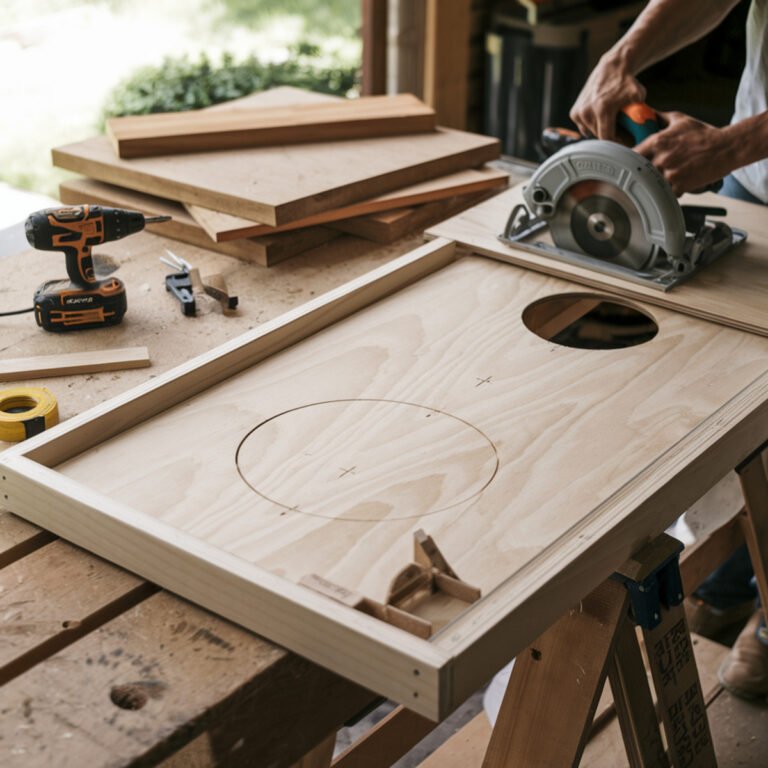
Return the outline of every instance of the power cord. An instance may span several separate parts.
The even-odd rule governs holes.
[[[0,317],[24,314],[30,312],[34,312],[34,307],[24,309],[4,312],[0,312]]]

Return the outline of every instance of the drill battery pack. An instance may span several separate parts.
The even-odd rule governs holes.
[[[126,293],[123,283],[115,278],[108,278],[86,288],[74,284],[67,280],[54,280],[43,283],[36,291],[34,297],[34,313],[37,324],[48,331],[59,332],[97,328],[120,324],[127,309]]]

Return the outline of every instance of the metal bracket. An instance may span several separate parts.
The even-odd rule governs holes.
[[[629,592],[633,616],[636,623],[644,629],[652,629],[661,623],[661,608],[679,605],[683,600],[684,594],[679,565],[679,556],[684,544],[665,534],[661,539],[661,551],[659,545],[653,545],[653,554],[656,564],[650,567],[644,566],[649,560],[650,547],[643,550],[619,571],[613,574],[613,578],[623,584]]]

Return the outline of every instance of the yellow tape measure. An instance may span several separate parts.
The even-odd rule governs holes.
[[[35,435],[57,424],[59,420],[57,401],[50,391],[45,388],[19,387],[0,391],[0,440],[8,442],[18,442]]]

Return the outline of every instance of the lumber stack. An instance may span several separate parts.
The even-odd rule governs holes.
[[[173,221],[156,226],[163,235],[227,254],[243,260],[269,266],[347,233],[385,243],[433,224],[472,205],[507,186],[507,174],[484,165],[499,156],[498,140],[484,136],[436,127],[434,111],[409,94],[348,100],[284,86],[201,111],[121,118],[108,121],[107,134],[53,149],[53,163],[85,177],[61,184],[61,201],[70,204],[90,202],[139,210],[148,215],[171,215]]]

